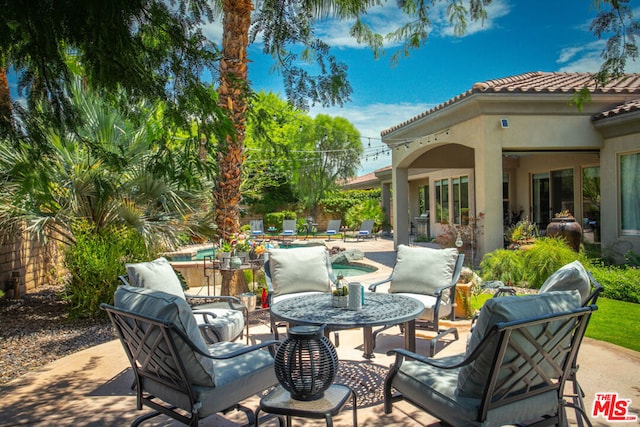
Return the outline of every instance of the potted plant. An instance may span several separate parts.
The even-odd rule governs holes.
[[[455,307],[455,316],[461,318],[469,318],[473,316],[473,308],[471,302],[471,297],[476,295],[476,294],[479,289],[479,278],[470,268],[464,267],[456,284]]]

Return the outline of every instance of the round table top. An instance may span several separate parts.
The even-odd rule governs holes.
[[[361,310],[350,310],[346,308],[333,307],[331,301],[332,295],[328,293],[306,295],[289,298],[274,303],[271,308],[272,315],[280,320],[298,324],[315,324],[319,325],[326,324],[327,328],[334,329],[369,326],[391,325],[406,322],[416,318],[424,311],[424,305],[419,301],[413,298],[401,295],[384,293],[372,293],[366,292],[364,302]]]

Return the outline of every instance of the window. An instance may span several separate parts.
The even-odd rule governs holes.
[[[582,226],[583,230],[583,238],[585,242],[594,243],[600,241],[600,167],[585,167],[582,171],[582,202],[583,222]]]
[[[449,179],[444,179],[442,180],[436,180],[434,184],[435,184],[436,194],[436,222],[443,223],[449,223]]]
[[[633,153],[635,154],[621,155],[619,160],[620,180],[620,194],[621,234],[627,236],[640,236],[640,153]]]
[[[566,170],[551,171],[551,180],[550,184],[551,192],[551,202],[552,214],[554,215],[562,211],[569,211],[571,214],[576,215],[576,211],[574,209],[574,202],[573,169],[564,169]]]
[[[468,179],[467,175],[462,177],[452,178],[452,189],[453,207],[454,215],[453,220],[455,224],[460,224],[467,225],[469,222],[469,208],[468,185]]]

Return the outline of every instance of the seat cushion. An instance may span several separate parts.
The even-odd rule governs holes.
[[[580,295],[576,289],[572,291],[556,292],[523,296],[508,296],[490,299],[485,303],[481,310],[467,349],[467,354],[471,353],[496,323],[518,320],[530,319],[544,315],[569,311],[581,306]],[[461,368],[458,378],[458,393],[462,396],[480,398],[486,384],[495,355],[495,351],[483,351],[475,361]],[[488,348],[497,349],[497,336],[495,343],[489,343]],[[529,344],[525,340],[521,344],[523,348],[529,348]]]
[[[304,292],[329,292],[331,283],[329,276],[328,253],[324,246],[311,246],[313,247],[282,249],[270,249],[269,254],[269,269],[275,297],[286,294]]]
[[[397,293],[397,294],[413,298],[419,301],[423,304],[425,308],[423,312],[419,315],[417,319],[419,319],[431,321],[435,320],[434,311],[437,298],[433,296],[429,295],[410,293]],[[438,314],[439,314],[439,318],[445,317],[451,313],[452,305],[449,301],[449,303],[441,303]]]
[[[204,417],[231,407],[237,403],[265,390],[278,383],[273,366],[273,358],[266,350],[257,350],[229,359],[214,359],[216,388],[195,387],[196,399],[203,403],[199,411],[199,416]],[[224,342],[209,347],[210,354],[218,356],[247,347],[244,344]]]
[[[591,283],[587,272],[581,263],[577,260],[565,265],[552,274],[543,284],[539,292],[542,293],[557,291],[578,290],[580,293],[583,305],[591,292]]]
[[[528,421],[543,413],[554,414],[558,408],[556,395],[552,392],[539,395],[525,401],[515,402],[490,411],[487,415],[487,419],[484,423],[478,422],[478,409],[482,400],[478,398],[472,398],[459,395],[456,389],[458,376],[461,368],[449,369],[442,369],[416,361],[406,360],[402,364],[399,372],[393,379],[391,385],[405,397],[411,400],[431,414],[451,425],[462,426],[496,426]],[[452,365],[462,361],[463,355],[438,358],[438,362],[448,365]]]
[[[152,261],[125,265],[129,281],[132,286],[145,288],[165,292],[185,299],[183,288],[178,277],[167,259],[162,257]]]
[[[220,341],[233,341],[243,333],[245,321],[242,311],[228,308],[220,308],[208,307],[204,306],[194,307],[193,312],[195,318],[198,325],[206,325],[216,331],[217,337]],[[212,341],[217,341],[212,337]],[[203,335],[207,332],[202,331]],[[209,316],[209,314],[214,316]]]
[[[154,318],[171,323],[188,337],[196,347],[206,353],[208,349],[201,334],[191,309],[185,299],[165,292],[138,287],[120,286],[116,291],[114,297],[114,305],[119,308],[145,316]],[[197,353],[185,342],[176,335],[174,339],[179,355],[190,378],[193,383],[204,386],[215,386],[214,364],[211,360]]]
[[[417,247],[411,247],[404,245],[398,245],[396,264],[393,271],[389,293],[409,293],[433,295],[438,288],[452,284],[451,283],[458,255],[457,248],[438,249]]]

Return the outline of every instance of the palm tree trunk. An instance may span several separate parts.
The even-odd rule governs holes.
[[[221,238],[228,239],[239,231],[239,209],[241,198],[240,190],[242,166],[244,159],[244,140],[246,120],[248,78],[247,67],[247,56],[248,36],[253,6],[251,0],[223,0],[223,32],[222,51],[223,57],[220,62],[220,84],[218,90],[220,107],[227,110],[235,128],[235,135],[231,135],[219,144],[218,154],[219,170],[213,196],[216,212],[216,221],[218,228],[218,233]]]
[[[246,125],[247,93],[248,88],[247,57],[248,36],[253,6],[251,0],[223,0],[223,25],[222,58],[220,62],[220,84],[218,89],[219,105],[227,110],[235,129],[235,134],[220,142],[218,149],[218,173],[213,195],[219,237],[227,240],[239,231],[239,219],[241,196],[240,189],[242,168],[244,160],[244,138]],[[242,270],[235,270],[223,275],[223,292],[227,295],[236,295],[249,291]]]
[[[4,66],[0,65],[0,133],[4,133],[10,130],[12,126],[12,112],[11,99],[7,76],[6,69]]]

